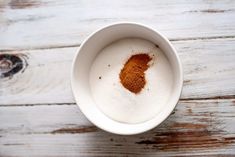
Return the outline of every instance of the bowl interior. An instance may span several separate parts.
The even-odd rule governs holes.
[[[131,23],[121,23],[117,24],[111,25],[99,30],[91,35],[84,41],[79,50],[75,58],[73,63],[72,74],[72,78],[71,80],[73,93],[77,103],[81,110],[86,116],[90,121],[102,129],[113,133],[127,135],[131,134],[135,134],[143,132],[153,128],[159,124],[168,117],[174,108],[178,101],[181,92],[183,79],[182,76],[182,70],[180,62],[176,52],[167,39],[165,38],[157,32],[145,26],[137,24]],[[93,100],[90,89],[89,78],[90,69],[94,60],[98,54],[104,47],[117,40],[128,37],[135,37],[145,39],[150,41],[158,45],[165,55],[169,61],[171,65],[173,73],[174,81],[174,86],[171,95],[168,102],[162,111],[152,119],[142,123],[135,124],[131,124],[121,123],[113,120],[108,117],[101,112]]]

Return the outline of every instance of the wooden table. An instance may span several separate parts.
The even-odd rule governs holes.
[[[152,0],[109,1],[105,0],[96,1],[88,0],[63,0],[59,1],[53,0],[1,0],[0,5],[0,156],[9,157],[38,156],[47,157],[70,156],[158,156],[209,155],[235,156],[235,1],[231,0],[220,1],[200,0],[181,0],[177,1],[169,0],[162,1]],[[70,86],[70,72],[72,60],[80,44],[90,33],[103,26],[117,21],[130,21],[144,23],[158,30],[168,37],[179,53],[184,69],[184,86],[180,101],[171,116],[158,127],[146,133],[133,136],[119,136],[102,131],[90,123],[80,111],[74,101]]]

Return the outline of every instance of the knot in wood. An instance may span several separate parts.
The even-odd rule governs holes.
[[[27,62],[23,59],[18,56],[19,55],[11,54],[1,54],[0,57],[0,78],[9,77],[10,77],[22,70],[25,66],[26,67]]]

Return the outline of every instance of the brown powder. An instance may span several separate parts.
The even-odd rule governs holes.
[[[145,77],[145,73],[144,73],[148,68],[149,67],[148,62],[152,60],[152,58],[147,54],[135,54],[137,55],[132,55],[125,64],[119,75],[119,77],[123,86],[130,91],[136,94],[140,92],[144,87],[146,83]]]

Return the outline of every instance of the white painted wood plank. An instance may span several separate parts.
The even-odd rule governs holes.
[[[3,134],[7,133],[12,134],[40,134],[47,133],[45,134],[54,133],[73,133],[68,130],[64,132],[57,131],[66,128],[77,128],[81,127],[92,126],[92,125],[84,116],[80,111],[78,106],[74,104],[64,104],[60,105],[46,105],[24,106],[0,106],[0,120],[1,124],[0,128],[0,133]],[[235,123],[235,109],[234,107],[235,103],[235,99],[214,99],[210,100],[202,100],[180,101],[176,108],[172,114],[167,120],[167,122],[162,124],[157,130],[162,131],[169,128],[169,131],[195,131],[195,129],[213,131],[220,133],[228,132],[229,133],[235,133],[235,125],[231,125]],[[88,130],[83,132],[89,132]],[[99,130],[94,130],[95,132]]]
[[[11,54],[16,54],[28,63],[28,66],[23,67],[24,71],[21,71],[10,77],[0,78],[0,104],[3,105],[26,104],[60,103],[74,103],[74,101],[70,87],[70,72],[72,59],[77,49],[78,48],[61,48],[57,49],[29,50],[22,51],[5,52]],[[210,98],[221,97],[227,97],[235,94],[235,52],[234,54],[235,49],[234,45],[235,43],[235,39],[217,39],[215,40],[204,40],[176,41],[172,43],[176,48],[182,61],[184,70],[184,86],[181,98],[184,99]]]
[[[46,134],[30,135],[11,135],[8,137],[3,137],[1,138],[5,143],[3,147],[1,147],[0,154],[5,157],[7,156],[22,157],[28,156],[33,157],[73,157],[81,156],[100,157],[121,157],[125,156],[132,157],[142,157],[171,156],[228,156],[232,157],[235,155],[234,150],[234,145],[225,147],[204,148],[204,149],[196,148],[198,149],[181,148],[180,144],[176,143],[174,149],[175,150],[162,150],[154,145],[148,146],[135,144],[135,137],[128,137],[126,138],[118,136],[112,137],[114,136],[101,133],[91,133],[87,134],[74,134],[50,135]],[[114,139],[115,141],[110,141],[110,139]],[[206,147],[206,144],[201,146]]]
[[[23,68],[25,68],[11,77],[7,77],[1,78],[0,89],[0,104],[18,104],[37,103],[49,103],[74,102],[72,94],[70,87],[70,77],[71,65],[72,59],[76,51],[76,48],[69,48],[67,49],[39,50],[34,51],[12,52],[9,54],[17,54],[20,58],[25,59],[28,65]]]
[[[211,1],[197,0],[189,1],[185,0],[175,1],[169,0],[163,1],[147,0],[149,1],[135,0],[123,1],[117,0],[113,1],[101,0],[100,1],[90,0],[83,1],[69,0],[55,1],[57,0],[37,0],[33,1],[27,0],[22,1],[12,0],[8,0],[6,1],[0,1],[0,10],[1,14],[0,23],[0,50],[13,49],[24,49],[44,47],[54,47],[78,44],[92,32],[99,28],[111,23],[121,21],[130,21],[144,23],[158,30],[171,39],[187,38],[210,37],[214,37],[235,36],[235,2],[227,0],[225,1]]]
[[[173,43],[179,53],[180,57],[182,61],[184,72],[184,85],[183,89],[182,98],[196,98],[217,97],[221,96],[222,97],[228,95],[235,95],[235,61],[234,63],[235,57],[235,39],[227,40],[220,39],[222,40],[213,40],[191,41],[187,42],[181,41]]]
[[[174,113],[161,125],[148,133],[132,136],[119,136],[104,132],[91,125],[80,112],[76,105],[52,105],[30,106],[24,107],[20,106],[16,107],[0,107],[0,152],[1,156],[87,156],[122,156],[126,155],[131,156],[154,156],[159,155],[163,156],[172,155],[213,155],[217,154],[226,155],[235,155],[235,121],[234,117],[235,113],[235,99],[229,100],[212,100],[190,101],[181,101],[177,106]]]

